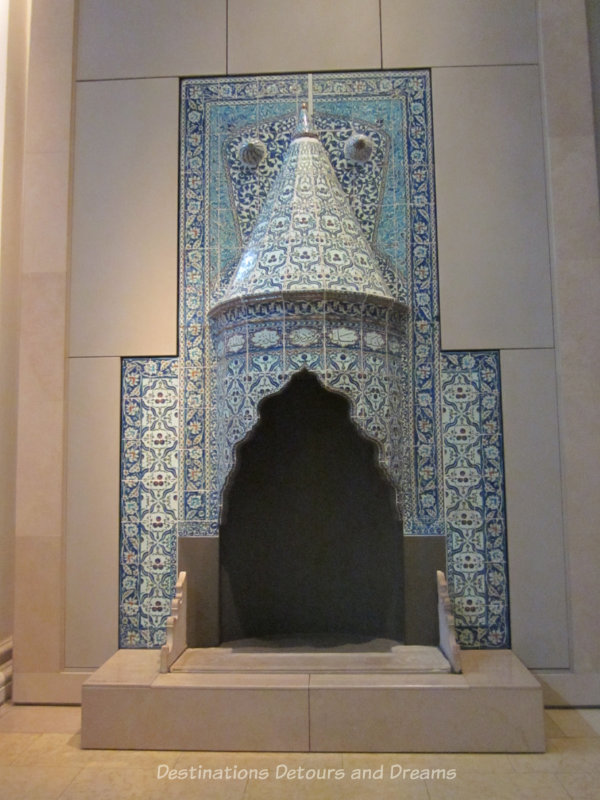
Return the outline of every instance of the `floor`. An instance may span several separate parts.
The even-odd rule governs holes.
[[[83,751],[79,748],[80,708],[4,705],[0,707],[0,797],[15,800],[143,800],[182,798],[228,800],[264,798],[367,799],[405,798],[419,800],[539,800],[597,800],[600,796],[600,709],[558,709],[545,711],[548,751],[542,755],[370,754],[209,753],[134,751]]]

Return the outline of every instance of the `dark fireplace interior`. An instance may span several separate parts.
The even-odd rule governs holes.
[[[311,643],[381,638],[403,641],[403,537],[392,487],[377,464],[377,445],[360,434],[350,418],[350,406],[347,398],[323,388],[316,377],[305,370],[296,374],[281,392],[265,399],[260,406],[260,418],[250,437],[238,447],[236,467],[226,487],[224,517],[219,539],[220,589],[220,642],[251,638],[294,637]]]

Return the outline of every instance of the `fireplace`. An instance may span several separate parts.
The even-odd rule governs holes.
[[[124,386],[131,386],[124,411],[122,647],[83,687],[83,747],[215,750],[411,751],[533,751],[543,749],[541,689],[509,651],[468,651],[457,658],[452,609],[442,572],[447,558],[465,643],[503,647],[508,641],[501,516],[495,466],[488,460],[483,498],[462,477],[480,474],[470,466],[480,432],[495,437],[495,392],[487,393],[478,430],[469,411],[479,396],[468,376],[480,367],[483,390],[494,378],[493,359],[485,354],[447,354],[442,414],[429,81],[426,71],[404,73],[274,77],[192,80],[183,83],[181,354],[178,359],[132,360],[124,366]],[[313,124],[305,110],[297,127],[292,114],[302,85],[318,101]],[[442,447],[448,455],[447,479],[442,476]],[[175,559],[180,572],[171,603]]]

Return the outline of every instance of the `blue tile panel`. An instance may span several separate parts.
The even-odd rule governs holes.
[[[176,569],[176,536],[178,479],[180,455],[179,444],[179,358],[124,359],[122,363],[122,443],[121,448],[120,647],[147,648],[160,646],[164,641],[165,622],[174,590],[174,580]]]
[[[300,103],[308,96],[308,75],[189,79],[182,82],[181,111],[179,357],[175,359],[129,359],[124,362],[123,418],[121,602],[121,647],[159,646],[163,641],[175,570],[176,536],[218,536],[222,485],[236,454],[223,449],[223,426],[230,426],[228,442],[239,441],[254,421],[258,399],[280,387],[285,377],[303,366],[330,377],[329,383],[350,396],[353,360],[362,359],[362,385],[354,393],[363,416],[376,428],[381,394],[396,406],[395,451],[387,456],[394,470],[402,470],[401,498],[405,535],[448,534],[448,572],[461,610],[457,621],[464,646],[507,646],[506,563],[494,561],[500,545],[486,549],[487,536],[504,541],[504,504],[498,509],[499,528],[484,525],[477,564],[484,563],[476,581],[465,584],[466,572],[458,569],[465,545],[443,505],[457,505],[445,481],[442,461],[454,455],[446,440],[449,423],[442,415],[443,394],[440,380],[449,380],[440,348],[435,226],[430,75],[423,71],[313,75],[315,125],[338,179],[375,254],[379,268],[394,297],[410,306],[402,345],[390,352],[383,376],[375,345],[379,328],[376,320],[356,337],[332,341],[320,352],[308,346],[323,309],[308,308],[285,329],[286,312],[277,298],[254,311],[269,319],[268,331],[238,309],[227,321],[227,358],[219,359],[207,314],[212,302],[222,297],[290,144]],[[168,456],[160,438],[146,435],[152,426],[152,381],[161,378],[173,401]],[[365,164],[353,164],[345,157],[344,142],[359,132],[374,141],[373,157]],[[251,138],[265,144],[265,159],[256,167],[249,168],[239,158],[240,147]],[[218,407],[218,380],[228,381],[227,410]],[[484,504],[487,482],[473,490]],[[470,601],[483,610],[475,621]],[[475,364],[487,354],[472,354]],[[285,333],[286,348],[277,349]],[[126,406],[139,412],[128,416]]]
[[[464,647],[510,647],[504,487],[503,446],[501,407],[500,362],[499,352],[447,353],[441,358],[445,510],[447,546],[447,573],[454,605],[459,642]]]

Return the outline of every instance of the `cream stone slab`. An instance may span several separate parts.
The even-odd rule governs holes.
[[[93,684],[98,685],[149,686],[159,674],[160,654],[158,650],[125,649],[119,650],[93,673]]]
[[[250,14],[246,0],[228,0],[228,70],[230,74],[361,69],[377,69],[381,67],[380,45],[379,0],[314,0],[301,3],[290,0],[254,0]]]
[[[338,673],[322,674],[316,673],[310,675],[310,686],[314,688],[351,689],[355,688],[360,689],[370,688],[395,689],[427,688],[435,689],[444,687],[459,688],[468,688],[467,682],[464,676],[448,673],[415,674],[405,673]]]
[[[151,80],[105,81],[78,84],[76,101],[76,135],[74,165],[73,238],[72,254],[70,356],[175,355],[177,325],[178,81],[174,79]]]
[[[119,515],[120,389],[121,361],[116,358],[95,358],[91,359],[70,359],[69,374],[67,471],[65,665],[69,668],[97,668],[118,649],[118,573],[115,566],[119,558]],[[97,608],[102,607],[102,615],[98,615]]]
[[[4,26],[3,37],[4,55],[0,93],[2,97],[2,164],[0,168],[3,185],[1,207],[0,270],[0,388],[0,473],[3,477],[0,483],[0,507],[4,510],[0,519],[0,591],[0,641],[11,635],[13,631],[14,563],[14,530],[18,395],[19,305],[20,256],[22,240],[23,136],[26,110],[24,92],[27,60],[29,55],[27,41],[23,31],[27,29],[29,10],[25,4],[14,5],[9,9],[9,3],[4,3],[2,13]],[[0,707],[6,693],[9,687],[5,686],[0,689]]]
[[[537,57],[536,4],[534,0],[443,0],[381,0],[383,68],[387,68],[536,63]]]
[[[150,672],[151,658],[141,658],[143,651],[120,651],[99,671],[101,681],[92,676],[83,688],[82,745],[94,749],[267,750],[357,752],[456,752],[543,751],[544,728],[540,686],[510,652],[472,653],[467,662],[467,675],[434,674],[422,675],[367,673],[360,674],[199,673],[158,673],[158,652],[153,651],[155,676],[148,685],[134,685],[126,670],[122,685],[116,679],[130,658],[135,667],[142,665]]]
[[[27,189],[23,199],[23,244],[21,269],[23,274],[48,273],[64,271],[68,258],[70,171],[70,154],[68,150],[27,154],[25,162],[23,179]]]
[[[59,272],[26,274],[21,277],[20,311],[21,315],[19,363],[19,416],[17,429],[18,443],[16,481],[16,538],[29,535],[54,537],[60,535],[63,521],[63,476],[62,472],[64,423],[64,354],[66,283],[65,276]]]
[[[193,648],[187,649],[171,668],[172,672],[189,672],[202,673],[218,671],[233,672],[303,672],[407,672],[413,674],[417,672],[450,672],[450,665],[438,648],[430,647],[397,645],[386,651],[378,652],[340,652],[321,650],[298,652],[293,648],[287,651],[253,652],[243,647]]]
[[[580,0],[541,0],[539,4],[540,55],[543,66],[544,83],[548,100],[544,106],[549,135],[553,136],[588,135],[593,133],[593,111],[591,96],[588,31],[586,16],[586,6],[598,5]]]
[[[561,464],[564,492],[568,577],[570,596],[572,666],[575,671],[575,682],[568,694],[581,697],[575,705],[596,705],[600,703],[598,689],[586,699],[579,692],[586,681],[600,685],[600,617],[595,611],[600,605],[600,583],[597,579],[597,566],[600,561],[600,538],[590,534],[590,520],[596,519],[600,513],[600,497],[597,477],[600,472],[600,419],[596,413],[600,370],[600,355],[591,332],[596,324],[600,259],[565,260],[556,281],[557,326],[561,331],[561,345],[558,350],[558,380],[561,441]],[[591,238],[596,235],[595,229],[590,231]]]
[[[589,521],[597,519],[599,511],[597,481],[599,458],[600,426],[596,410],[598,393],[598,350],[590,334],[597,321],[598,277],[598,258],[588,257],[599,237],[598,184],[590,142],[592,113],[588,53],[585,41],[585,2],[562,3],[558,0],[539,0],[540,36],[543,65],[542,75],[545,104],[551,231],[555,257],[554,274],[555,319],[558,336],[558,404],[560,416],[561,453],[570,611],[571,674],[543,676],[545,696],[553,704],[600,704],[600,617],[591,610],[599,606],[600,584],[592,575],[599,562],[600,545]],[[575,221],[570,209],[580,209],[581,213]],[[585,151],[589,154],[587,170],[583,168]],[[570,161],[574,169],[565,168]]]
[[[434,69],[432,75],[440,292],[442,346],[445,350],[553,347],[553,326],[541,107],[537,66],[513,66]]]
[[[77,76],[78,80],[95,80],[99,79],[222,74],[226,73],[226,4],[217,0],[156,0],[82,0],[79,4],[79,26]]]
[[[445,686],[419,685],[419,676],[412,687],[386,676],[387,684],[368,685],[370,676],[320,675],[311,676],[311,747],[317,750],[424,752],[477,752],[544,751],[544,728],[541,689],[537,682],[510,651],[463,651],[463,675],[429,677],[454,679]]]
[[[502,397],[505,452],[505,477],[507,513],[510,597],[511,601],[511,640],[514,651],[529,667],[555,669],[569,667],[568,618],[564,551],[555,354],[555,350],[514,350],[501,352]]]
[[[545,707],[561,707],[600,706],[600,673],[596,671],[583,672],[549,671],[534,671],[533,673],[542,685]]]
[[[13,700],[21,704],[50,704],[63,705],[80,704],[82,695],[82,684],[91,675],[90,671],[63,670],[59,667],[41,672],[28,672],[20,671],[15,676],[13,695]]]
[[[56,0],[51,5],[50,14],[44,2],[30,2],[30,27],[29,58],[27,70],[27,121],[25,137],[26,153],[68,153],[70,144],[73,67],[73,43],[76,13],[76,0]]]
[[[349,689],[317,688],[311,685],[311,747],[316,750],[368,752],[479,752],[544,751],[544,741],[541,693],[535,691],[478,689],[446,687],[442,690],[427,688],[408,690],[354,688]]]
[[[308,689],[309,683],[309,675],[305,673],[289,673],[284,675],[276,673],[243,673],[226,672],[222,673],[174,673],[167,675],[159,674],[151,685],[158,688],[180,687],[210,689],[261,689],[281,688],[288,689]]]
[[[93,689],[88,684],[83,692],[82,747],[87,748],[120,749],[240,750],[308,750],[308,692],[305,687],[267,688],[194,687],[154,687],[151,691],[142,687],[128,687],[126,693],[118,687],[100,687]]]
[[[463,652],[462,658],[463,662],[465,679],[468,685],[472,687],[539,689],[539,683],[526,668],[511,650],[482,650],[478,651],[472,650]]]
[[[597,259],[600,248],[600,232],[598,200],[595,177],[591,169],[596,162],[595,140],[591,133],[587,135],[551,136],[548,140],[548,157],[553,179],[550,199],[552,215],[560,217],[561,224],[552,227],[552,241],[556,258],[567,262]],[[569,274],[567,280],[573,283],[573,301],[577,298],[576,286],[580,289],[580,275]],[[597,282],[585,280],[586,290],[597,294],[599,290]]]
[[[15,598],[15,622],[13,690],[13,702],[24,702],[21,693],[21,679],[24,672],[48,672],[61,669],[62,652],[58,636],[62,623],[61,607],[62,591],[61,583],[62,549],[60,538],[53,536],[20,536],[16,543],[16,574],[27,574],[28,582],[18,582]],[[18,634],[27,629],[27,636]]]

